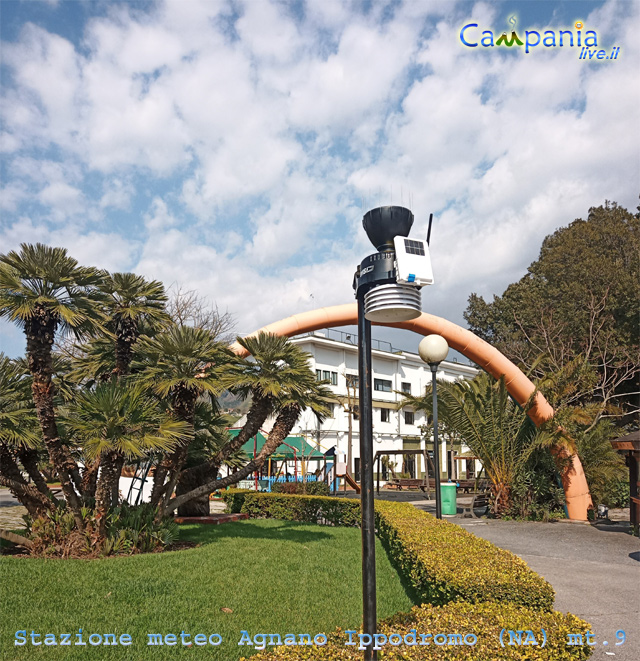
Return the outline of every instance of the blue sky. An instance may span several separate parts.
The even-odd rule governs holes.
[[[356,264],[372,250],[361,228],[362,212],[380,204],[410,204],[416,218],[413,234],[424,235],[430,211],[434,213],[432,253],[436,283],[423,292],[423,309],[460,323],[470,292],[492,296],[523,275],[545,236],[608,199],[636,209],[639,175],[639,4],[631,0],[594,2],[306,1],[102,2],[1,0],[0,253],[34,241],[63,246],[82,263],[118,271],[132,271],[198,292],[237,317],[237,331],[243,334],[295,312],[352,301],[351,280]],[[513,25],[517,31],[572,29],[577,20],[598,33],[598,47],[621,49],[617,60],[579,61],[580,48],[467,48],[460,43],[460,27],[472,22],[499,35]],[[19,330],[0,321],[0,350],[17,356],[25,346]],[[410,349],[413,338],[393,341]]]

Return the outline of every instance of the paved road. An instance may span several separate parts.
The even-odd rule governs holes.
[[[638,661],[640,657],[640,540],[626,533],[624,525],[601,525],[573,524],[565,522],[543,523],[490,520],[475,521],[470,519],[455,518],[451,521],[503,548],[510,550],[524,559],[532,569],[549,581],[556,591],[555,609],[560,611],[573,613],[592,624],[596,643],[592,659],[612,659],[622,661]],[[616,631],[621,629],[626,632],[625,644],[616,647]]]

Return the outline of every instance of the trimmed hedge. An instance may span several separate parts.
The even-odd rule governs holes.
[[[262,493],[251,491],[230,490],[223,493],[223,498],[227,503],[227,508],[232,512],[248,513],[251,518],[274,518],[282,520],[336,525],[337,526],[357,526],[360,522],[360,504],[358,500],[318,496],[294,495],[274,493]]]
[[[250,490],[242,489],[227,489],[227,490],[219,492],[220,497],[225,503],[227,512],[232,513],[240,513],[243,505],[245,495],[249,493],[255,493]]]
[[[588,623],[572,615],[555,612],[543,612],[511,604],[453,602],[444,606],[423,605],[412,609],[410,613],[395,615],[379,623],[378,632],[387,636],[398,633],[404,642],[397,646],[380,642],[379,659],[410,661],[425,661],[454,659],[458,661],[523,661],[528,658],[543,661],[568,661],[586,659],[593,650],[586,642],[586,634],[590,629]],[[250,661],[286,661],[316,659],[328,661],[354,661],[362,659],[362,652],[357,645],[345,645],[350,636],[338,629],[329,635],[327,644],[322,646],[282,646],[270,647],[252,657]],[[509,645],[509,631],[523,631],[521,641],[527,641],[526,630],[531,630],[537,644],[516,645]],[[406,645],[403,638],[413,630],[417,632],[416,641],[421,642],[420,634],[431,634],[431,638],[424,639],[431,644]],[[459,634],[470,643],[477,636],[476,644],[465,644],[458,639],[457,644],[438,644],[444,639],[437,634],[445,634],[449,643],[449,634]],[[584,642],[580,645],[567,645],[568,634],[581,634]],[[504,648],[500,641],[500,634],[504,630]],[[353,635],[352,640],[359,643],[357,635]],[[543,628],[546,635],[546,643],[542,635]],[[286,632],[282,632],[283,641]]]
[[[323,482],[316,481],[312,482],[274,482],[272,486],[272,493],[279,493],[303,495],[326,496],[330,496],[330,490],[328,485]]]
[[[458,526],[437,518],[406,503],[375,501],[376,526],[379,538],[385,543],[396,566],[412,586],[423,603],[442,605],[453,601],[480,602],[509,602],[531,608],[548,611],[552,610],[555,593],[550,584],[530,569],[526,563],[516,555],[470,533]],[[352,526],[360,524],[360,506],[358,500],[329,497],[296,496],[235,490],[222,493],[232,511],[248,513],[252,518],[274,518],[294,521]]]
[[[408,504],[377,501],[375,505],[376,525],[379,537],[387,544],[390,555],[400,571],[410,582],[424,603],[441,605],[452,601],[481,602],[508,602],[549,612],[553,606],[555,593],[550,584],[529,568],[525,561],[514,554],[472,534],[457,525],[441,520]]]

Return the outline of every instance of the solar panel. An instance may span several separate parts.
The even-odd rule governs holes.
[[[409,239],[404,239],[406,253],[409,254],[416,255],[425,256],[425,251],[423,242]]]

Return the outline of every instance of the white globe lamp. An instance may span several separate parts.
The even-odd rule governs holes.
[[[425,336],[419,344],[418,351],[422,360],[431,365],[436,364],[436,365],[445,360],[448,354],[449,347],[447,342],[444,337],[436,334],[430,334],[432,335]]]

